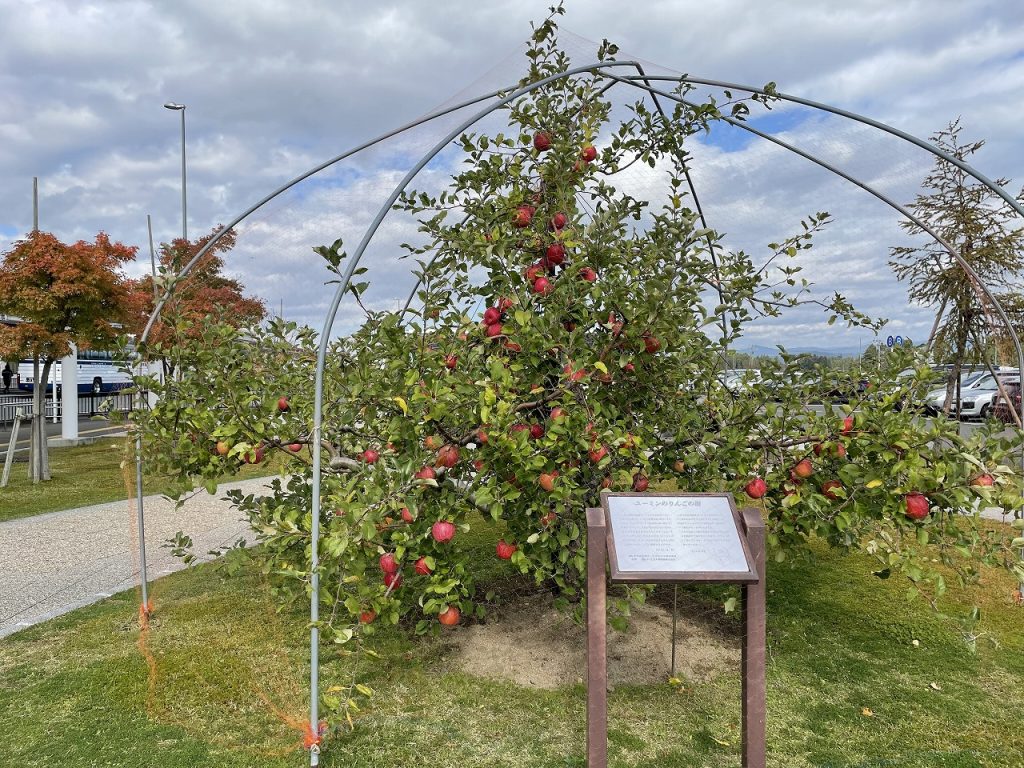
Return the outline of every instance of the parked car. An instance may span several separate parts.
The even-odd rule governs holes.
[[[725,388],[734,393],[739,393],[747,389],[752,385],[757,384],[761,379],[761,372],[757,369],[728,369],[718,376]]]
[[[994,400],[994,394],[998,392],[997,377],[1003,381],[1019,380],[1019,373],[1015,370],[1000,369],[995,374],[984,372],[975,372],[964,375],[961,379],[961,405],[959,413],[961,418],[987,418],[990,414]],[[926,404],[926,411],[934,416],[942,411],[947,391],[943,386],[928,393]],[[951,416],[956,414],[955,407],[951,407]]]
[[[993,416],[1004,423],[1009,424],[1017,424],[1011,412],[1009,404],[1002,396],[997,394],[992,410]],[[1019,377],[1017,380],[1005,382],[1004,387],[1013,404],[1013,407],[1017,415],[1021,415],[1022,391]]]

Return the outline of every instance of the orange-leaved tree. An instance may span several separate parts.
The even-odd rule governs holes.
[[[21,324],[0,330],[0,359],[31,358],[34,366],[33,399],[29,476],[33,482],[50,479],[44,427],[44,387],[39,384],[47,381],[54,361],[68,354],[72,344],[84,349],[112,344],[122,328],[139,310],[130,280],[121,270],[122,265],[134,258],[137,248],[112,241],[101,231],[93,242],[81,241],[68,245],[49,232],[34,231],[4,253],[0,267],[0,313],[21,318]]]
[[[164,348],[187,339],[194,339],[210,319],[228,323],[237,328],[260,322],[267,313],[263,301],[243,294],[244,286],[238,281],[224,275],[224,260],[220,254],[230,251],[235,245],[234,231],[226,232],[190,271],[185,277],[177,278],[182,270],[214,236],[219,229],[215,228],[210,234],[192,241],[179,238],[161,245],[156,292],[152,276],[146,276],[135,283],[137,300],[145,310],[137,316],[136,334],[141,334],[158,298],[173,284],[159,318],[151,330],[147,340],[153,345]],[[171,364],[164,358],[165,373],[171,374]]]

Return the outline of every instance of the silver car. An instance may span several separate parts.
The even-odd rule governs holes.
[[[999,367],[995,375],[987,372],[966,372],[961,378],[961,417],[966,418],[985,418],[991,409],[994,399],[991,393],[997,390],[996,375],[1004,379],[1008,377],[1018,377],[1018,371]],[[946,396],[945,386],[929,391],[926,400],[926,409],[931,413],[936,414],[942,411]]]
[[[961,407],[960,416],[964,419],[976,418],[985,419],[991,415],[995,403],[999,396],[999,392],[994,377],[989,376],[988,389],[974,388],[968,391],[961,391]],[[1019,376],[1015,374],[999,376],[1003,384],[1019,382]]]

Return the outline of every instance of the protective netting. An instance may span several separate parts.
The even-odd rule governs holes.
[[[831,313],[813,304],[790,310],[778,318],[761,318],[747,327],[736,351],[765,354],[781,345],[794,352],[836,350],[853,356],[892,333],[921,344],[929,337],[936,309],[909,301],[907,286],[897,280],[888,264],[892,246],[927,245],[929,236],[908,236],[897,211],[845,179],[736,125],[716,121],[707,134],[694,136],[686,143],[693,189],[688,205],[700,206],[709,227],[723,234],[722,247],[750,253],[756,266],[777,271],[768,246],[800,232],[802,219],[826,210],[833,221],[798,260],[814,296],[826,301],[837,291],[868,316],[892,319],[881,337],[867,330],[828,324]],[[263,299],[271,313],[320,330],[336,286],[314,248],[341,240],[349,254],[358,246],[379,209],[412,166],[461,123],[493,101],[493,92],[514,87],[526,70],[522,52],[516,52],[433,111],[445,115],[419,122],[302,180],[235,225],[237,244],[225,257],[227,271],[241,279],[248,291]],[[768,110],[756,105],[746,124],[817,157],[901,204],[911,203],[935,160],[927,151],[853,120],[779,100]],[[184,710],[193,706],[214,717],[223,709],[262,707],[268,718],[300,732],[305,726],[301,685],[304,661],[294,659],[259,661],[237,653],[229,638],[217,638],[236,673],[246,680],[234,698],[224,699],[220,680],[208,680],[198,687],[211,696],[177,704],[160,666],[165,653],[185,653],[174,637],[154,639],[147,615],[142,648],[150,668],[150,713],[176,722],[189,720]],[[403,243],[419,244],[424,240],[412,215],[395,210],[388,213],[365,250],[357,282],[368,284],[359,304],[346,295],[331,334],[343,337],[356,329],[365,317],[364,310],[394,310],[403,307],[417,284],[414,260],[404,258]],[[608,180],[621,190],[659,205],[669,192],[664,168],[637,162]],[[446,144],[408,186],[433,194],[445,188],[465,157],[457,141]],[[606,80],[611,108],[609,127],[631,118],[635,101],[671,112],[672,102],[625,83]],[[575,66],[594,62],[598,44],[562,31],[559,40]],[[271,609],[266,586],[259,585],[254,598],[261,626],[279,634],[292,632]],[[272,752],[282,747],[280,734],[267,740],[248,732],[225,740],[233,747]],[[508,129],[504,110],[483,117],[468,131],[493,135]],[[702,86],[685,95],[692,102],[731,100],[724,89]],[[682,73],[640,61],[646,75],[679,78]],[[672,93],[676,84],[652,79],[651,86]],[[621,78],[636,75],[639,70],[623,68],[614,70]],[[1016,361],[1007,356],[990,362],[1013,365]],[[616,59],[641,61],[621,51]],[[159,611],[159,586],[154,586],[154,601]],[[717,303],[714,294],[706,295],[709,307]],[[599,147],[610,137],[602,135],[594,143]]]

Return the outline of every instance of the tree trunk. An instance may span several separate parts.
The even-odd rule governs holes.
[[[958,419],[960,415],[959,384],[964,359],[966,354],[967,338],[967,328],[960,326],[957,330],[956,350],[952,367],[947,378],[946,387],[946,395],[943,407],[943,411],[948,417],[953,409],[953,397],[956,393],[955,411]]]
[[[29,480],[33,483],[37,483],[51,479],[45,430],[45,393],[46,385],[52,365],[52,361],[47,360],[40,371],[40,360],[37,354],[33,359],[33,408],[30,433]]]

